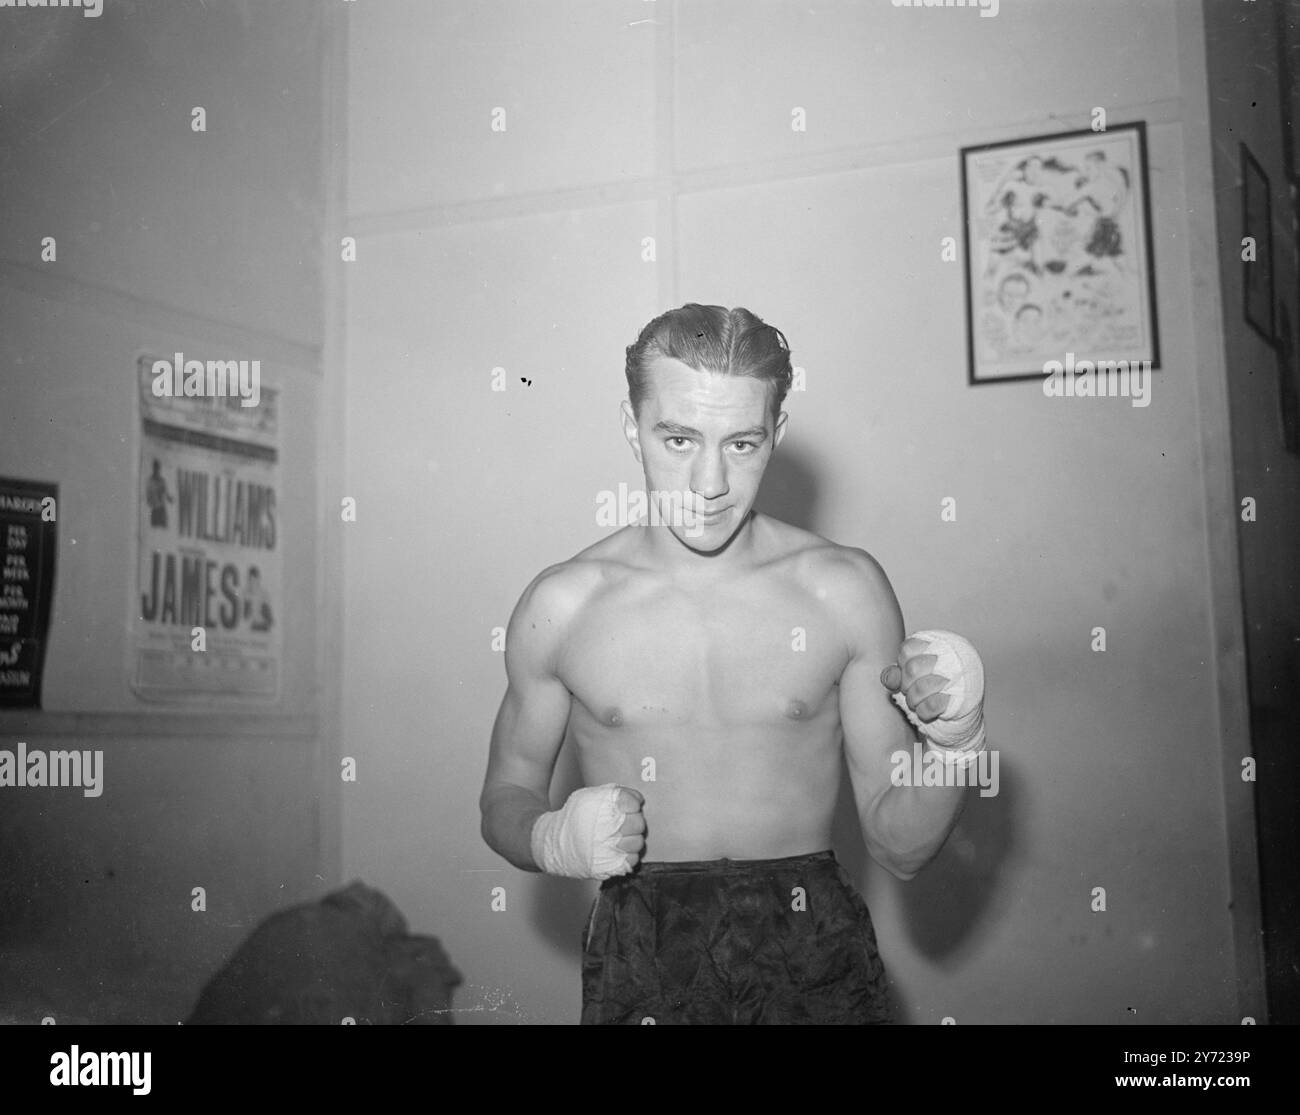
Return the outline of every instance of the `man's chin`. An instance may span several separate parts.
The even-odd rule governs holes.
[[[684,546],[701,555],[712,555],[724,550],[736,537],[747,516],[743,516],[733,526],[730,519],[711,526],[700,523],[684,526],[674,525],[669,528],[676,539]]]

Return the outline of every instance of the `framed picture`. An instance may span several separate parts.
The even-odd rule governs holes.
[[[1046,362],[1085,359],[1148,362],[1151,370],[1160,366],[1144,121],[1098,131],[1084,130],[961,149],[965,254],[969,383],[975,384],[1042,377]]]
[[[1242,173],[1242,237],[1253,240],[1253,245],[1243,243],[1243,286],[1245,319],[1270,345],[1274,340],[1274,281],[1272,251],[1271,207],[1268,177],[1243,142],[1240,146]]]

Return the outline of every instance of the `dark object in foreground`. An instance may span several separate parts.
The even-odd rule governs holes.
[[[451,992],[463,980],[435,937],[409,935],[405,918],[386,896],[358,881],[318,901],[278,912],[265,919],[205,987],[187,1024],[344,1024],[347,1018],[360,1025],[451,1024]]]

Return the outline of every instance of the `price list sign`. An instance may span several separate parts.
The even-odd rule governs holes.
[[[55,566],[57,485],[0,477],[0,707],[40,707],[42,673],[47,643]]]

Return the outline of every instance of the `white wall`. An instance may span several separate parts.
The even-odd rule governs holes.
[[[321,268],[324,20],[311,2],[185,4],[153,1],[105,5],[97,20],[79,11],[7,9],[1,14],[0,158],[0,474],[54,481],[60,489],[56,583],[42,710],[0,712],[0,745],[104,750],[104,792],[96,800],[67,789],[0,789],[0,1014],[9,1019],[173,1023],[186,1017],[207,977],[266,913],[318,893],[337,876],[329,855],[338,822],[320,788],[325,743],[318,732],[318,524],[316,483],[323,314]],[[141,351],[261,359],[263,382],[283,389],[280,511],[285,583],[282,699],[272,706],[199,712],[147,706],[130,692],[126,630],[138,601],[136,579],[137,357]],[[208,131],[191,132],[190,108],[206,107]],[[39,259],[44,236],[57,238],[57,261]],[[207,891],[207,913],[191,911],[191,889]],[[325,794],[337,785],[337,760],[329,760]]]
[[[579,935],[591,888],[513,871],[480,843],[476,801],[505,672],[490,642],[531,575],[595,539],[595,493],[640,479],[616,424],[624,347],[654,313],[688,300],[747,306],[784,330],[809,386],[788,400],[792,430],[769,473],[766,508],[876,555],[891,575],[909,627],[948,626],[973,638],[989,667],[989,733],[1002,754],[1000,796],[974,802],[948,847],[918,880],[901,885],[867,864],[849,812],[842,810],[836,848],[863,884],[906,1017],[923,1022],[1210,1022],[1237,1021],[1206,520],[1189,239],[1205,238],[1212,218],[1186,204],[1185,139],[1205,134],[1204,83],[1183,87],[1200,9],[1171,2],[1005,5],[993,20],[963,9],[901,10],[886,3],[621,2],[388,5],[350,10],[348,230],[360,237],[359,261],[347,269],[345,487],[361,508],[345,537],[342,733],[361,775],[344,797],[344,869],[388,890],[421,930],[438,934],[469,982],[456,999],[464,1022],[577,1021]],[[1047,400],[1036,382],[967,387],[961,265],[940,262],[940,237],[961,234],[958,147],[1085,126],[1098,103],[1115,123],[1147,119],[1163,367],[1146,410],[1122,400]],[[957,497],[958,523],[939,522],[940,497]],[[808,110],[808,133],[790,132],[791,107]],[[1107,627],[1109,651],[1089,651],[1092,627]],[[642,260],[642,237],[657,235],[657,263]],[[507,132],[489,130],[493,107],[507,108]],[[490,910],[491,887],[506,887],[507,911]],[[489,390],[495,366],[508,370],[508,391]],[[1090,911],[1092,888],[1106,888],[1107,912]],[[555,796],[573,784],[567,758]]]

